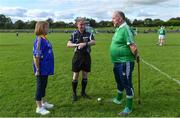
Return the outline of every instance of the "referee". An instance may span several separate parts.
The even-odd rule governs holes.
[[[74,55],[72,61],[72,69],[73,73],[72,84],[72,90],[73,92],[72,97],[72,101],[77,101],[77,91],[76,91],[78,83],[79,72],[82,71],[82,80],[81,84],[82,84],[81,96],[87,98],[89,98],[85,92],[87,84],[88,72],[92,71],[91,70],[91,58],[90,54],[91,50],[90,46],[95,45],[95,41],[94,37],[92,33],[86,31],[85,28],[85,19],[80,17],[79,16],[76,20],[76,22],[77,30],[76,30],[72,33],[70,38],[67,44],[67,47],[71,48],[75,48],[74,51]]]

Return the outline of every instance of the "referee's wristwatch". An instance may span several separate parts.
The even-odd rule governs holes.
[[[72,45],[76,47],[77,47],[77,44]]]

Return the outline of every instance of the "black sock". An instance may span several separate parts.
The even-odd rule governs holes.
[[[76,91],[77,88],[78,82],[77,80],[73,80],[72,83],[72,87],[73,93],[75,96],[76,94],[77,96]]]
[[[87,85],[87,78],[83,78],[82,81],[82,89],[81,93],[84,94],[85,94],[85,90]]]

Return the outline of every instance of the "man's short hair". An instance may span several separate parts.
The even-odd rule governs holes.
[[[77,17],[75,20],[76,23],[81,22],[85,22],[85,18],[81,17]]]
[[[119,15],[121,17],[122,17],[123,20],[125,20],[125,14],[121,11],[115,11],[114,14]]]

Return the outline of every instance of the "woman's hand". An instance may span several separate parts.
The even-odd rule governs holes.
[[[39,76],[40,74],[39,70],[36,70],[35,76]]]

